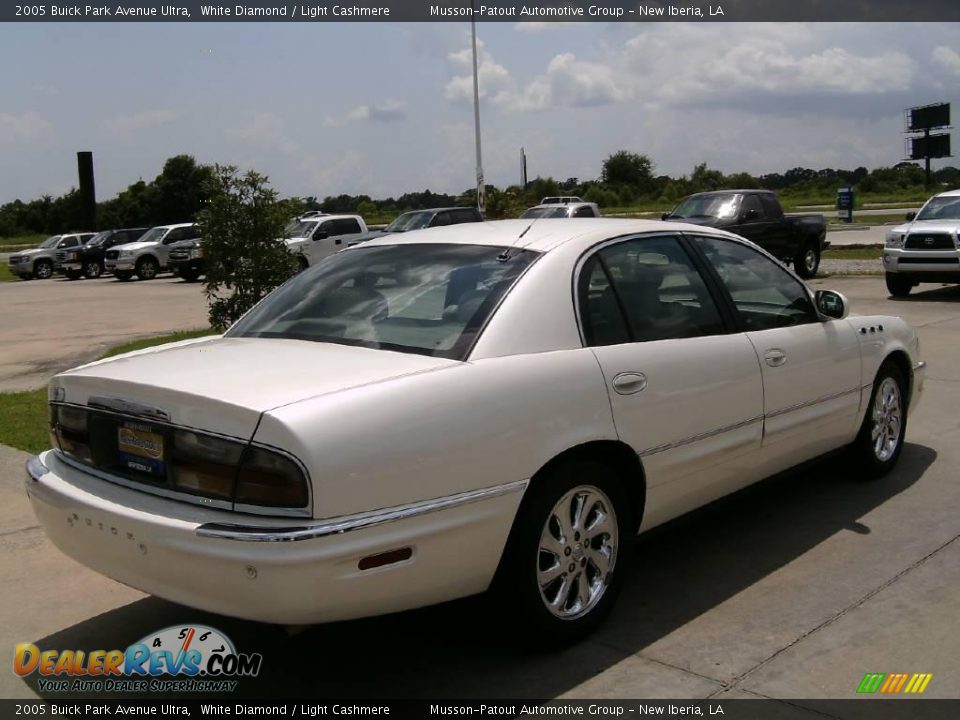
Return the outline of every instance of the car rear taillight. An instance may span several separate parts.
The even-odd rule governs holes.
[[[245,442],[157,423],[106,413],[92,412],[83,407],[51,403],[50,408],[50,431],[52,444],[69,457],[113,475],[143,483],[142,488],[148,492],[154,488],[219,501],[221,507],[231,505],[238,511],[255,512],[260,508],[296,510],[309,513],[309,488],[305,473],[296,461],[282,453]],[[161,448],[152,459],[151,468],[158,468],[148,477],[125,461],[117,442],[118,432],[133,422],[136,430],[151,438],[152,446]]]

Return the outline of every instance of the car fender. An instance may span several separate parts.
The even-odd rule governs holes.
[[[409,504],[528,480],[545,464],[568,449],[593,441],[618,439],[602,374],[590,349],[582,349],[486,359],[481,361],[453,364],[365,386],[311,398],[268,411],[263,416],[253,440],[284,449],[301,459],[312,477],[315,517],[332,517]]]
[[[893,357],[903,371],[908,384],[907,392],[908,398],[915,394],[914,377],[914,369],[919,360],[919,342],[916,332],[902,319],[893,315],[850,316],[846,320],[856,332],[861,352],[861,418],[865,412],[876,376],[882,364],[889,358]]]

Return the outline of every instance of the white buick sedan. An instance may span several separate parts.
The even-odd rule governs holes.
[[[49,386],[53,448],[28,461],[27,489],[44,531],[65,554],[115,580],[178,603],[232,616],[282,624],[317,623],[400,611],[491,590],[525,629],[557,639],[575,639],[595,626],[609,609],[630,563],[633,535],[796,464],[844,447],[864,475],[880,476],[896,464],[924,375],[915,333],[896,316],[850,317],[842,294],[811,290],[776,259],[741,238],[716,230],[671,223],[593,219],[509,221],[460,225],[374,241],[338,253],[290,280],[221,336],[150,348],[57,374]]]

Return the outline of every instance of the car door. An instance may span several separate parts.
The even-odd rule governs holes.
[[[720,280],[755,351],[762,371],[764,400],[764,447],[774,448],[770,456],[779,458],[785,466],[849,442],[856,430],[860,399],[861,371],[860,350],[855,331],[848,322],[821,317],[816,310],[808,288],[777,262],[749,245],[732,239],[702,236],[693,238]]]
[[[773,254],[780,258],[782,249],[773,231],[771,223],[759,198],[756,194],[745,194],[741,203],[739,211],[739,224],[734,232],[754,242]]]
[[[592,347],[604,376],[618,433],[641,457],[647,478],[648,502],[643,525],[647,528],[709,501],[749,480],[749,453],[760,450],[763,412],[761,371],[750,341],[741,333],[732,332],[732,316],[725,316],[682,240],[677,235],[657,235],[610,242],[589,256],[581,266],[578,284],[578,301],[585,342]]]
[[[168,263],[170,248],[173,244],[187,239],[191,239],[195,234],[195,226],[172,228],[164,237],[162,241],[155,249],[157,255],[162,267],[166,267]]]

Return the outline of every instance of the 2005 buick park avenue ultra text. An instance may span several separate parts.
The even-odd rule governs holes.
[[[842,294],[812,291],[772,256],[726,232],[667,222],[566,219],[476,223],[386,237],[342,251],[301,273],[258,305],[221,337],[185,341],[95,362],[55,376],[49,385],[52,448],[29,461],[27,489],[44,531],[63,552],[109,577],[169,600],[228,615],[283,624],[334,621],[419,607],[491,589],[524,627],[553,639],[574,639],[593,627],[611,606],[632,551],[632,535],[801,462],[848,445],[858,472],[878,477],[896,464],[924,375],[915,333],[898,317],[850,317]]]

